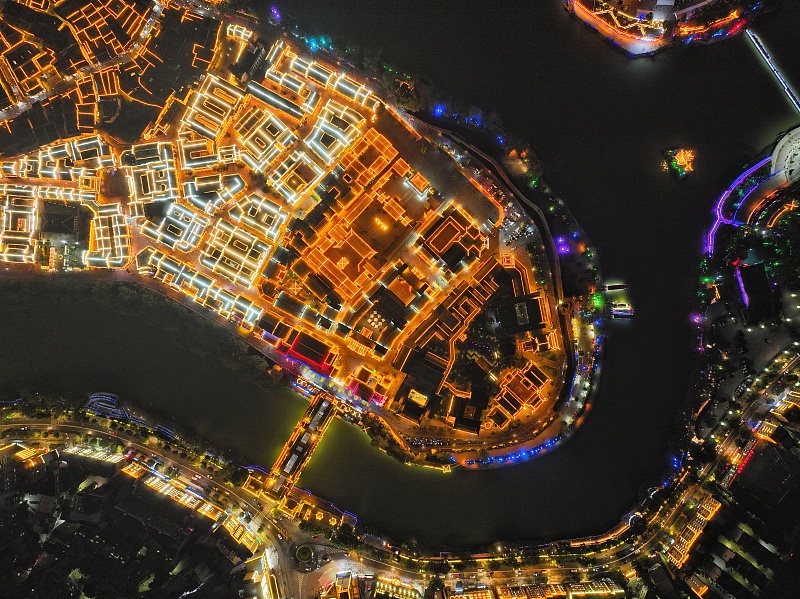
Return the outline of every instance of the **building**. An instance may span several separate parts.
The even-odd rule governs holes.
[[[740,289],[743,306],[742,315],[746,324],[751,325],[775,316],[775,308],[772,287],[767,276],[765,266],[762,262],[757,264],[736,266],[734,274]]]
[[[244,96],[241,90],[224,80],[207,73],[197,91],[190,91],[187,103],[187,109],[182,119],[183,126],[208,139],[218,141],[218,138],[222,133],[228,120],[238,107]]]
[[[38,244],[39,204],[32,192],[24,195],[10,194],[0,195],[0,261],[22,263],[31,263],[35,261]]]
[[[682,568],[688,559],[695,544],[701,536],[707,524],[711,521],[722,506],[722,504],[709,494],[703,500],[692,518],[684,528],[666,552],[667,557],[672,564],[678,569]]]
[[[248,289],[253,286],[256,278],[260,276],[271,254],[271,247],[266,244],[250,233],[243,229],[235,226],[225,220],[220,219],[212,231],[202,251],[200,263],[213,272],[236,284],[240,285]]]
[[[46,448],[28,447],[20,443],[11,443],[0,447],[0,493],[16,491],[26,484],[41,479],[45,472],[47,464],[57,457],[57,453]]]
[[[131,232],[120,203],[98,205],[97,213],[91,222],[89,249],[86,256],[86,265],[106,268],[117,267],[124,267],[130,260]]]
[[[280,599],[276,580],[270,569],[266,549],[245,562],[246,573],[244,577],[244,583],[243,596],[247,599]]]

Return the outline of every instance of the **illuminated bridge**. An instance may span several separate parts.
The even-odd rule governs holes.
[[[269,477],[262,492],[271,498],[280,501],[294,485],[315,449],[336,412],[335,399],[327,393],[320,393],[312,402],[285,445],[281,454],[271,469]]]

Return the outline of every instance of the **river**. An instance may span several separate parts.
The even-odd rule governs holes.
[[[602,532],[633,505],[642,485],[654,482],[667,465],[666,450],[678,404],[685,396],[694,363],[689,320],[694,274],[710,204],[750,159],[800,120],[745,36],[712,46],[666,51],[652,58],[631,60],[566,13],[558,0],[492,3],[492,8],[478,8],[475,2],[338,0],[291,0],[278,4],[316,33],[382,48],[384,61],[423,75],[467,102],[501,114],[506,125],[530,142],[544,164],[547,183],[565,200],[598,249],[606,278],[627,281],[637,318],[610,331],[596,404],[585,424],[567,444],[535,461],[493,471],[442,473],[405,466],[372,449],[365,434],[339,421],[333,423],[299,483],[359,516],[361,522],[400,540],[413,539],[428,544],[469,545],[521,539],[539,540]],[[199,423],[202,431],[268,465],[303,404],[288,388],[262,392],[239,383],[233,392],[222,391],[235,377],[214,371],[214,385],[183,388],[175,383],[164,393],[159,377],[173,377],[188,359],[170,360],[178,345],[160,351],[159,376],[143,380],[129,364],[148,357],[149,347],[135,342],[122,360],[111,361],[106,352],[83,349],[82,358],[99,360],[110,368],[58,372],[78,386],[130,389],[130,399]],[[766,18],[755,28],[795,88],[800,90],[800,5],[786,2],[781,12]],[[86,348],[99,323],[107,323],[121,339],[141,333],[135,319],[100,318],[73,308],[69,316],[85,323],[70,327],[70,348]],[[695,172],[683,182],[676,181],[660,170],[661,151],[668,147],[689,147],[696,151]],[[60,345],[59,329],[48,326],[50,314],[36,312],[41,324],[10,337],[27,346]],[[0,342],[0,375],[9,383],[17,375],[30,383],[34,377],[8,365],[19,357],[21,350]],[[48,355],[26,350],[20,354],[44,368],[61,360],[76,361],[68,350]],[[24,310],[16,310],[14,322],[0,318],[0,338],[24,328]],[[189,367],[203,381],[204,363]]]

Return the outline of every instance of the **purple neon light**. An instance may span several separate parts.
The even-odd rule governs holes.
[[[766,165],[771,161],[771,156],[768,156],[751,167],[736,179],[726,191],[721,195],[716,204],[714,209],[715,221],[708,234],[706,241],[705,254],[710,256],[713,252],[716,232],[721,224],[734,224],[733,219],[726,219],[722,214],[722,209],[725,203],[732,192],[737,187],[748,177],[754,172]]]
[[[735,270],[735,276],[739,285],[744,303],[745,307],[749,307],[749,297],[745,289],[744,284],[742,278],[740,269],[737,267]]]

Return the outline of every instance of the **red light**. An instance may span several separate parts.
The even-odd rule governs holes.
[[[733,35],[737,33],[743,29],[746,25],[746,22],[743,18],[742,20],[738,22],[729,30],[728,35]]]

